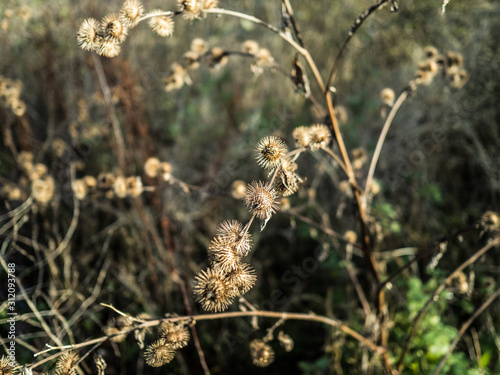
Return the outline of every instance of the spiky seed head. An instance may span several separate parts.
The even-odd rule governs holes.
[[[159,339],[147,347],[144,353],[144,357],[147,364],[152,367],[160,367],[172,361],[176,354],[175,350],[173,350],[165,339]]]
[[[122,43],[126,38],[128,33],[128,29],[123,23],[120,19],[120,15],[117,13],[111,13],[103,18],[100,23],[100,31],[103,36],[105,41],[110,41],[116,43]]]
[[[267,169],[277,167],[275,166],[279,165],[282,159],[288,151],[285,142],[279,138],[274,136],[270,136],[262,139],[258,142],[255,150],[256,154],[256,158],[259,165]]]
[[[12,375],[16,373],[15,368],[17,364],[14,362],[8,357],[7,356],[3,355],[0,360],[0,374],[5,375]]]
[[[97,370],[98,374],[99,375],[105,375],[105,370],[107,366],[107,364],[103,357],[101,355],[97,354],[94,351],[93,356],[94,364]]]
[[[245,197],[245,203],[249,211],[260,219],[263,220],[267,220],[278,209],[276,200],[277,196],[276,191],[272,188],[268,187],[261,181],[254,181],[247,186]]]
[[[446,53],[446,62],[448,67],[455,66],[462,67],[463,65],[463,56],[459,53],[450,51]]]
[[[121,176],[117,176],[113,184],[113,191],[116,197],[121,198],[125,198],[127,195],[127,186],[126,179]]]
[[[110,340],[116,342],[122,342],[126,339],[127,333],[119,333],[122,331],[132,327],[133,321],[129,317],[123,316],[118,317],[110,319],[104,329],[105,334],[109,336],[110,335],[116,335],[112,337],[111,336]]]
[[[439,52],[436,47],[432,46],[427,46],[426,48],[425,46],[424,52],[427,59],[435,59],[438,57],[439,53]]]
[[[112,58],[118,56],[121,51],[121,47],[119,43],[115,41],[111,40],[107,40],[100,38],[95,50],[98,55],[103,56],[110,58]]]
[[[240,260],[234,244],[218,236],[216,236],[212,241],[208,251],[209,260],[212,268],[218,267],[224,272],[229,272],[235,268],[239,264]]]
[[[147,176],[152,178],[157,177],[160,166],[160,160],[155,157],[151,157],[146,160],[146,161],[144,165],[144,171]]]
[[[213,269],[209,268],[205,271],[202,271],[196,276],[195,281],[194,292],[196,300],[201,304],[203,310],[213,312],[219,312],[225,310],[232,302],[232,289],[230,284],[228,283],[226,275],[223,271],[218,268]]]
[[[296,128],[295,128],[293,132],[292,133],[292,137],[294,138],[296,146],[299,147],[306,147],[310,144],[311,140],[310,130],[309,127],[301,126]]]
[[[217,232],[217,236],[224,241],[228,243],[235,249],[238,256],[243,257],[249,253],[251,249],[251,240],[252,242],[251,234],[247,231],[243,231],[243,225],[236,220],[227,220],[218,225]]]
[[[160,336],[170,345],[172,349],[176,350],[187,346],[190,339],[190,335],[188,327],[170,322],[163,322],[160,326]]]
[[[231,185],[231,196],[235,199],[243,199],[245,196],[246,187],[246,183],[244,181],[240,180],[235,180]]]
[[[184,18],[189,20],[193,20],[199,17],[201,13],[202,7],[202,1],[198,0],[178,0],[178,3],[181,11]]]
[[[274,351],[271,346],[267,344],[263,341],[259,339],[256,339],[250,342],[250,352],[253,362],[253,364],[259,367],[266,367],[270,365],[274,360]]]
[[[144,8],[142,2],[139,0],[126,0],[122,7],[120,11],[120,19],[125,26],[131,28],[137,25],[140,18],[144,13]]]
[[[394,91],[390,88],[385,88],[381,91],[380,96],[382,103],[390,107],[391,107],[394,105],[395,95]]]
[[[202,2],[201,6],[203,10],[208,9],[212,9],[217,8],[218,4],[218,0],[202,0]]]
[[[56,374],[75,374],[74,368],[79,359],[79,357],[75,352],[71,351],[64,353],[57,359],[55,370]]]
[[[98,45],[98,41],[99,21],[93,18],[85,19],[81,25],[77,34],[77,42],[78,46],[84,50],[90,51],[95,49]]]
[[[297,168],[297,164],[294,162],[286,158],[284,158],[279,168],[276,178],[274,182],[274,188],[278,194],[285,197],[294,194],[298,190],[299,186],[303,181],[295,172]]]
[[[243,295],[249,291],[255,284],[257,278],[255,270],[250,264],[241,263],[232,271],[227,275],[228,282],[232,287],[234,297],[238,297]]]
[[[132,177],[134,176],[126,178],[126,182],[127,192],[127,196],[132,197],[137,197],[141,195],[144,190],[143,188],[143,184],[141,178],[138,176]]]
[[[175,25],[174,18],[172,14],[164,15],[164,11],[160,9],[156,9],[149,13],[155,15],[149,19],[148,22],[149,25],[155,33],[163,37],[169,37],[173,35]]]
[[[259,50],[259,46],[257,42],[253,40],[248,40],[242,43],[242,51],[249,54],[256,55],[257,54]]]
[[[330,131],[326,125],[322,124],[315,124],[310,127],[310,133],[311,141],[309,145],[310,149],[314,151],[319,149],[328,147],[329,143],[330,143],[331,135]]]

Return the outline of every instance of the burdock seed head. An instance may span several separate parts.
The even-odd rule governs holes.
[[[243,225],[239,221],[235,220],[226,220],[219,224],[217,231],[217,236],[227,243],[236,250],[237,255],[240,257],[244,257],[250,252],[251,248],[251,235],[248,231],[244,231]]]
[[[292,136],[294,139],[297,147],[306,147],[310,144],[311,140],[310,130],[309,128],[304,126],[300,126],[300,127],[295,128],[293,132],[292,131]]]
[[[245,263],[241,263],[231,272],[227,276],[228,281],[232,288],[234,297],[238,297],[243,295],[249,291],[255,284],[257,277],[254,268],[250,265]]]
[[[245,203],[247,207],[252,214],[257,216],[259,219],[266,220],[274,213],[278,210],[276,199],[277,195],[274,189],[268,187],[261,181],[254,181],[247,186],[245,197]]]
[[[156,9],[149,13],[155,15],[149,19],[148,22],[149,25],[155,33],[163,37],[169,37],[173,35],[175,23],[174,25],[174,19],[172,14],[164,15],[165,12],[160,9]]]
[[[224,272],[229,272],[236,268],[240,261],[240,258],[236,250],[234,242],[227,241],[223,237],[217,236],[212,240],[208,253],[210,262],[212,269],[216,267],[220,269]]]
[[[147,347],[144,353],[144,357],[147,364],[152,367],[160,367],[172,361],[176,353],[165,339],[159,339]]]
[[[115,43],[119,43],[123,42],[126,38],[128,33],[128,29],[123,23],[120,19],[120,15],[117,13],[114,13],[107,15],[101,20],[100,27],[100,31],[103,35],[105,41],[109,41]]]
[[[328,147],[331,138],[331,134],[327,126],[323,124],[315,124],[310,127],[310,131],[311,141],[309,145],[310,149],[314,151],[319,149]]]
[[[255,150],[256,152],[256,158],[259,165],[267,169],[269,168],[273,168],[280,164],[281,160],[288,151],[286,145],[280,138],[273,136],[263,138],[259,141]]]
[[[188,327],[182,324],[181,325],[170,322],[162,322],[160,326],[161,338],[165,340],[174,350],[183,348],[183,347],[187,346],[190,339],[190,335]]]
[[[90,51],[95,49],[98,45],[98,39],[99,21],[93,18],[89,18],[84,20],[77,34],[77,42],[78,46],[84,50]]]
[[[209,268],[205,271],[202,271],[196,276],[194,290],[195,297],[205,311],[218,312],[225,310],[232,302],[232,288],[228,281],[225,273],[219,268]]]
[[[250,353],[253,360],[253,364],[259,367],[266,367],[270,365],[274,360],[274,351],[271,346],[265,343],[261,339],[256,339],[250,342]]]
[[[74,368],[79,359],[79,357],[75,352],[71,351],[65,353],[60,356],[56,363],[55,374],[59,375],[68,374],[72,374],[76,373],[74,370]]]
[[[136,26],[138,22],[140,17],[144,14],[144,9],[143,5],[140,0],[126,0],[122,7],[120,11],[120,19],[126,27],[130,27],[131,28]]]

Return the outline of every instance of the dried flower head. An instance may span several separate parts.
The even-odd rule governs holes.
[[[128,33],[128,29],[123,23],[120,19],[120,15],[117,13],[111,13],[103,18],[100,23],[100,27],[99,31],[103,36],[104,40],[116,43],[122,43],[126,38]]]
[[[207,50],[207,42],[201,38],[196,38],[194,39],[193,39],[190,46],[190,50],[195,53],[199,55],[200,55],[204,54]]]
[[[148,20],[149,27],[150,26],[154,32],[163,37],[169,37],[173,35],[175,23],[174,25],[174,18],[172,14],[165,14],[165,12],[160,9],[156,9],[149,13],[155,15]]]
[[[199,17],[201,13],[202,7],[202,2],[204,1],[196,0],[178,0],[178,3],[181,11],[184,18],[189,20],[193,20]]]
[[[75,196],[78,200],[83,200],[85,197],[87,193],[87,186],[84,180],[82,179],[78,179],[73,181],[71,185],[73,192]]]
[[[270,136],[262,139],[258,142],[255,150],[256,154],[257,163],[261,166],[267,169],[273,168],[279,165],[282,159],[288,151],[285,142],[279,138],[274,136]]]
[[[110,340],[116,342],[121,342],[126,339],[127,333],[119,333],[122,331],[132,327],[133,321],[129,317],[123,316],[118,317],[110,319],[104,329],[105,334],[109,336],[110,335],[116,335],[112,337],[111,336]]]
[[[113,40],[106,40],[102,39],[104,40],[100,40],[100,42],[96,47],[96,54],[110,58],[112,58],[118,56],[121,51],[121,47],[119,43]]]
[[[212,9],[217,8],[218,4],[218,0],[202,0],[202,4],[201,6],[203,10],[210,9]]]
[[[7,357],[8,356],[3,355],[0,360],[0,374],[3,375],[12,375],[16,373],[16,372],[15,368],[17,364]]]
[[[107,366],[107,364],[103,357],[101,355],[97,354],[94,351],[93,356],[94,364],[97,370],[98,375],[105,375],[105,370]]]
[[[47,176],[43,178],[35,179],[32,184],[32,193],[34,200],[43,205],[47,204],[53,197],[55,190],[55,185],[54,180],[51,176]]]
[[[195,297],[205,311],[218,312],[225,310],[232,302],[232,288],[228,281],[225,273],[217,267],[213,269],[209,268],[205,271],[202,271],[196,276],[194,290]]]
[[[235,298],[243,295],[249,291],[255,284],[257,278],[255,270],[250,264],[241,263],[227,275],[227,279],[232,288],[232,294]]]
[[[144,171],[147,176],[153,178],[157,176],[160,168],[160,162],[159,158],[151,157],[146,160],[144,167]]]
[[[160,326],[160,334],[161,338],[165,340],[168,345],[170,345],[171,349],[177,350],[186,347],[188,344],[190,339],[190,335],[188,327],[182,324],[177,324],[170,322],[162,322]]]
[[[394,91],[390,88],[385,88],[381,91],[380,96],[382,103],[390,107],[391,107],[394,105],[395,95]]]
[[[292,338],[287,334],[286,334],[282,331],[280,331],[278,335],[278,340],[286,352],[291,352],[289,351],[293,350],[294,344],[294,342]]]
[[[258,53],[259,49],[259,45],[256,41],[252,40],[248,40],[242,43],[242,52],[250,54],[255,55]]]
[[[297,168],[297,164],[294,162],[286,158],[284,158],[279,168],[276,178],[274,182],[274,188],[278,194],[285,197],[294,194],[298,190],[299,186],[303,181],[295,172]]]
[[[447,67],[458,66],[458,67],[462,67],[463,65],[463,57],[461,54],[454,52],[450,51],[446,53],[446,63]]]
[[[144,354],[144,357],[147,364],[152,367],[160,367],[170,362],[174,359],[176,352],[170,346],[165,339],[159,339],[147,347]]]
[[[264,343],[264,341],[260,339],[256,339],[250,342],[250,352],[253,362],[253,364],[259,367],[266,367],[270,365],[274,360],[274,350],[268,344]]]
[[[243,225],[239,221],[235,220],[227,220],[218,225],[217,231],[217,235],[222,241],[226,242],[235,249],[238,256],[243,257],[249,253],[251,249],[251,242],[252,240],[251,235],[248,231],[244,231]]]
[[[126,179],[122,176],[117,176],[113,184],[113,191],[116,197],[121,198],[125,198],[127,195],[127,184]]]
[[[245,195],[246,189],[246,184],[244,181],[240,180],[235,180],[231,185],[231,196],[235,199],[243,199]]]
[[[229,272],[235,268],[240,263],[240,258],[233,243],[226,241],[223,237],[216,236],[212,241],[208,251],[209,260],[212,268],[219,268],[225,273]]]
[[[245,203],[250,212],[254,215],[263,220],[267,220],[271,215],[277,211],[277,206],[276,199],[277,195],[274,189],[268,187],[261,181],[254,181],[247,186],[245,197]]]
[[[76,374],[75,367],[80,357],[73,351],[68,351],[70,352],[63,353],[58,359],[56,363],[55,372],[58,375],[70,375]]]
[[[439,53],[439,52],[436,47],[432,46],[427,46],[426,48],[425,46],[424,52],[427,59],[435,59],[438,57]]]
[[[329,143],[330,143],[331,135],[330,131],[326,125],[322,124],[315,124],[310,127],[310,133],[311,141],[309,144],[310,149],[314,151],[319,149],[328,147]]]
[[[99,34],[98,36],[100,22],[93,18],[89,18],[84,20],[78,31],[77,36],[77,42],[78,46],[84,50],[89,51],[96,49],[99,43]]]
[[[267,66],[271,65],[274,61],[274,59],[271,55],[270,51],[265,48],[261,48],[257,51],[256,55],[257,59],[256,60],[256,64],[260,66]]]
[[[449,287],[454,290],[455,293],[463,294],[467,294],[469,290],[469,282],[467,276],[462,272],[458,272],[453,276],[449,282]]]
[[[310,144],[311,140],[310,130],[309,128],[304,126],[300,126],[300,127],[295,128],[293,132],[292,133],[292,137],[294,138],[296,146],[299,147],[306,147]]]
[[[137,197],[139,196],[144,192],[142,180],[139,176],[134,176],[136,177],[127,177],[126,182],[127,196],[132,197]]]
[[[139,19],[144,13],[144,9],[143,5],[140,0],[126,0],[122,7],[120,11],[120,19],[125,26],[129,28],[135,27],[138,23]]]

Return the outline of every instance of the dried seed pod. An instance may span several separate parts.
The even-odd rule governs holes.
[[[99,31],[103,36],[104,40],[115,43],[122,43],[126,39],[128,32],[128,28],[121,22],[119,13],[114,13],[107,15],[101,20],[100,25]]]
[[[218,267],[213,269],[209,268],[205,271],[202,271],[196,276],[194,290],[195,297],[205,311],[218,312],[225,310],[232,302],[232,289],[227,279],[226,274],[222,272]]]
[[[328,147],[331,138],[331,134],[327,126],[322,124],[315,124],[310,127],[310,133],[311,141],[309,145],[310,149],[314,151],[319,149]]]
[[[256,339],[250,342],[250,352],[253,362],[253,364],[259,367],[266,367],[270,365],[274,360],[274,351],[271,346],[265,343],[260,339]]]
[[[147,364],[152,367],[160,367],[172,361],[175,356],[176,352],[170,346],[165,339],[159,339],[147,347],[144,353],[144,357]]]
[[[274,189],[268,187],[261,181],[254,181],[247,186],[245,197],[245,203],[250,212],[254,215],[263,220],[268,220],[272,214],[276,212],[278,208],[276,200],[277,195]]]
[[[259,141],[255,150],[256,154],[257,163],[264,168],[268,169],[276,167],[280,164],[282,159],[288,151],[285,142],[279,138],[274,136],[264,138]]]
[[[293,351],[294,343],[294,342],[290,336],[282,331],[280,331],[278,335],[278,339],[280,343],[285,350],[285,351],[290,352],[292,349]]]
[[[233,290],[233,296],[238,297],[243,295],[249,291],[255,284],[257,278],[255,270],[250,264],[243,263],[240,264],[232,271],[227,275],[227,279]]]
[[[170,322],[162,322],[160,326],[160,334],[161,338],[165,340],[174,350],[180,349],[187,346],[190,339],[190,335],[188,327]]]
[[[311,140],[310,130],[309,128],[304,126],[300,126],[300,127],[295,128],[293,132],[292,131],[292,136],[294,139],[297,147],[306,147],[310,144]]]
[[[151,157],[146,160],[146,161],[144,165],[144,171],[147,176],[152,178],[157,177],[160,166],[160,160],[155,157]]]
[[[148,22],[149,25],[155,33],[163,37],[169,37],[173,35],[175,25],[174,18],[172,14],[165,15],[165,12],[160,9],[156,9],[148,14],[155,15],[149,19]]]
[[[75,367],[80,357],[73,351],[68,352],[64,353],[57,359],[55,370],[55,374],[60,375],[71,375],[76,374]]]
[[[46,176],[46,177],[34,180],[32,184],[32,193],[34,200],[43,205],[47,204],[53,197],[55,190],[55,186],[54,179],[50,176]]]
[[[84,50],[89,51],[96,49],[99,44],[99,38],[98,34],[99,30],[99,21],[93,18],[89,18],[84,20],[78,31],[77,36],[77,42],[78,46]]]
[[[250,252],[251,248],[251,242],[252,240],[251,235],[248,231],[244,231],[243,225],[239,221],[235,220],[227,220],[218,225],[217,232],[217,236],[227,243],[236,250],[237,255],[240,257],[244,257]]]
[[[120,11],[120,19],[126,27],[132,28],[137,25],[140,18],[144,13],[144,8],[142,3],[138,0],[126,0],[122,7]]]
[[[15,366],[18,365],[14,362],[8,357],[4,355],[0,358],[0,374],[5,375],[13,375],[16,373]]]
[[[116,335],[112,337],[111,336],[110,340],[116,342],[121,342],[126,339],[127,333],[118,333],[132,327],[133,321],[129,317],[123,316],[118,317],[110,319],[107,324],[104,330],[105,334],[109,336],[110,335]]]
[[[240,261],[240,258],[236,250],[235,244],[226,240],[220,236],[216,236],[212,241],[208,251],[209,260],[212,268],[218,267],[224,272],[229,272],[236,268]]]
[[[380,96],[382,103],[390,107],[391,107],[394,105],[395,95],[394,91],[390,88],[385,88],[381,91]]]

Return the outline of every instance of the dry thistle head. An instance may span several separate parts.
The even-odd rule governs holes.
[[[264,168],[269,169],[273,168],[279,165],[282,159],[288,151],[285,142],[279,138],[274,136],[270,136],[262,139],[258,142],[255,150],[256,154],[257,163]]]
[[[82,179],[76,179],[78,180],[74,180],[71,184],[72,189],[75,196],[78,200],[82,200],[86,197],[87,191],[87,186],[84,180]]]
[[[203,310],[213,312],[219,312],[225,310],[232,302],[232,288],[228,281],[225,273],[217,267],[213,269],[209,268],[205,271],[202,271],[196,276],[195,281],[194,292],[196,300],[201,304]]]
[[[463,65],[463,56],[459,53],[458,53],[450,51],[446,53],[446,63],[447,67],[458,66],[458,67],[462,67]]]
[[[144,354],[144,357],[147,364],[152,367],[160,367],[170,362],[174,359],[176,352],[170,346],[165,339],[159,339],[147,347]]]
[[[285,197],[294,194],[298,190],[299,186],[303,181],[295,172],[297,168],[297,164],[294,162],[286,158],[284,158],[279,168],[278,173],[274,182],[274,188],[276,192],[280,195]]]
[[[274,59],[271,54],[269,50],[265,48],[261,48],[257,51],[256,55],[257,59],[256,60],[256,64],[260,66],[267,66],[271,65],[274,61]]]
[[[168,345],[170,345],[171,349],[175,350],[183,348],[187,346],[190,339],[190,335],[189,330],[187,326],[181,324],[181,325],[170,322],[162,322],[160,326],[160,334],[161,338],[165,340]]]
[[[114,342],[122,342],[125,340],[128,333],[118,333],[132,327],[133,321],[129,317],[123,316],[118,317],[110,319],[104,329],[105,334],[109,336],[110,335],[116,335],[109,339]]]
[[[331,134],[327,126],[323,124],[315,124],[310,127],[310,133],[311,141],[309,144],[310,149],[314,151],[320,149],[328,147],[331,138]]]
[[[127,184],[126,179],[122,176],[117,176],[113,184],[113,192],[117,198],[125,198],[127,195]]]
[[[276,199],[277,195],[274,189],[266,186],[262,181],[254,181],[247,186],[245,197],[245,203],[250,213],[262,220],[268,220],[272,214],[278,210]]]
[[[278,335],[278,339],[280,343],[285,350],[287,352],[291,352],[289,351],[293,350],[294,344],[294,342],[292,338],[287,334],[286,334],[282,331],[280,331]]]
[[[201,13],[203,4],[202,5],[203,1],[197,0],[178,0],[178,3],[181,11],[184,18],[189,20],[193,20],[199,17]]]
[[[119,43],[113,40],[108,40],[100,39],[100,43],[97,45],[95,50],[98,55],[103,56],[110,58],[112,58],[118,56],[121,51],[121,47]]]
[[[252,244],[251,243],[252,240],[251,235],[248,231],[244,231],[243,225],[236,220],[227,220],[218,225],[217,232],[217,237],[223,241],[228,243],[231,247],[235,249],[238,256],[243,257],[247,255],[250,252]]]
[[[142,180],[139,176],[134,176],[136,177],[131,176],[133,177],[128,177],[126,180],[126,186],[127,196],[132,197],[137,197],[139,196],[144,192]]]
[[[32,184],[32,190],[33,198],[39,203],[43,205],[47,204],[53,197],[55,190],[55,185],[54,180],[51,176],[47,176],[43,178],[35,179]]]
[[[231,196],[235,199],[243,199],[245,196],[246,187],[246,183],[244,181],[240,180],[235,180],[231,185]]]
[[[78,31],[77,36],[77,43],[80,48],[87,51],[91,51],[96,49],[100,43],[99,36],[99,21],[93,18],[89,18],[84,20]]]
[[[15,368],[17,364],[16,363],[11,361],[8,356],[3,355],[0,360],[0,374],[3,375],[13,375],[18,372],[15,369]]]
[[[173,35],[174,29],[175,24],[173,15],[169,14],[165,15],[165,12],[160,9],[156,9],[149,13],[155,15],[149,19],[148,22],[149,25],[155,33],[163,37],[169,37]]]
[[[262,339],[256,339],[250,342],[250,352],[253,362],[253,364],[259,367],[266,367],[270,365],[274,360],[274,351],[270,345],[266,344]]]
[[[232,294],[235,298],[243,295],[249,291],[255,284],[257,278],[255,270],[250,264],[240,263],[237,267],[228,274],[227,277],[229,283],[232,287]]]
[[[394,105],[395,95],[394,91],[390,88],[385,88],[381,91],[380,96],[382,103],[390,107],[391,107]]]
[[[151,157],[146,160],[146,161],[144,165],[144,170],[145,174],[149,177],[154,178],[158,175],[158,173],[160,166],[160,162],[159,158]]]
[[[212,268],[218,268],[226,273],[236,268],[240,261],[240,258],[233,243],[226,241],[223,237],[216,236],[212,241],[208,251],[209,260]]]
[[[97,354],[94,351],[93,356],[94,364],[97,370],[97,375],[105,375],[105,370],[107,366],[107,364],[103,357],[101,355]]]
[[[304,126],[300,126],[300,127],[295,128],[292,133],[292,137],[294,138],[296,146],[299,147],[306,147],[310,144],[311,140],[310,130],[309,128]]]
[[[105,41],[109,41],[115,43],[122,43],[126,38],[128,33],[128,29],[123,23],[120,19],[120,15],[117,13],[112,13],[105,16],[101,21],[99,30],[103,37]]]
[[[58,375],[71,375],[76,374],[75,367],[80,357],[73,351],[68,351],[70,352],[63,353],[58,359],[56,363],[55,374]]]
[[[120,20],[126,27],[131,28],[135,27],[138,23],[139,19],[144,13],[144,9],[143,5],[140,0],[126,0],[122,7],[120,11]]]
[[[452,278],[449,283],[449,287],[455,291],[456,293],[463,294],[467,294],[469,290],[469,282],[467,276],[462,272],[457,272]]]
[[[258,53],[259,49],[259,45],[256,41],[252,40],[248,40],[242,43],[242,52],[250,54],[255,55]]]

